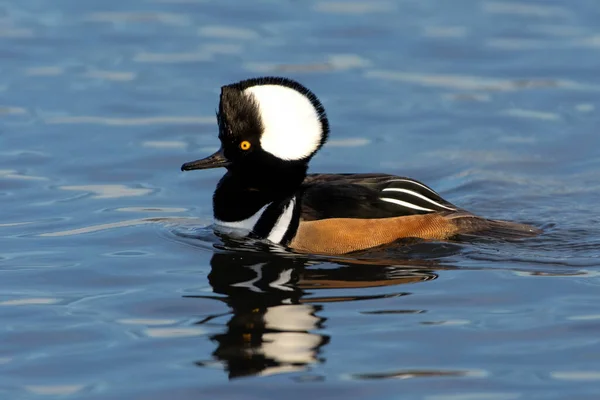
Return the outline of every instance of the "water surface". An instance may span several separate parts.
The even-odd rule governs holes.
[[[70,397],[79,399],[304,398],[424,399],[429,400],[595,399],[600,389],[600,269],[599,198],[600,12],[595,1],[311,1],[111,0],[102,2],[21,0],[0,2],[0,331],[0,397],[10,399]],[[180,173],[180,164],[207,154],[217,148],[215,113],[220,85],[267,73],[299,79],[323,100],[332,126],[331,141],[310,164],[313,172],[385,172],[414,177],[432,186],[451,202],[484,216],[531,223],[546,230],[539,238],[515,243],[492,242],[415,244],[358,256],[338,258],[277,256],[237,248],[211,231],[211,192],[223,171]]]

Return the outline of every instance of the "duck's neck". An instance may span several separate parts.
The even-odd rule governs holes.
[[[217,225],[249,231],[255,236],[262,239],[268,239],[277,243],[284,243],[291,240],[296,231],[299,219],[300,208],[295,196],[306,175],[307,166],[273,170],[231,170],[221,179],[213,196],[213,207],[215,221]]]

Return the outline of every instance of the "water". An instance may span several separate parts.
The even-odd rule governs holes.
[[[94,2],[74,0],[0,2],[0,399],[69,398],[83,399],[304,398],[424,399],[429,400],[596,399],[600,388],[600,268],[599,199],[600,13],[596,1],[288,1],[130,0]],[[277,256],[237,249],[210,230],[212,189],[223,171],[180,173],[181,163],[209,154],[217,145],[214,115],[220,85],[267,73],[297,78],[316,92],[326,106],[332,126],[332,140],[312,162],[312,172],[389,172],[424,180],[453,203],[484,216],[531,223],[546,230],[542,237],[515,243],[487,242],[418,244],[352,257],[333,258]]]

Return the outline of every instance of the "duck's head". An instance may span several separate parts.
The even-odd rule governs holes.
[[[217,117],[221,147],[217,152],[205,158],[183,164],[182,171],[223,167],[235,171],[296,168],[300,167],[305,169],[309,161],[327,140],[329,129],[328,122],[323,106],[314,94],[300,83],[286,78],[274,77],[262,77],[242,81],[222,87]]]

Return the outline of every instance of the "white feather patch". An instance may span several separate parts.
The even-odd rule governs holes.
[[[393,191],[405,193],[416,197],[426,201],[439,207],[444,208],[448,210],[456,211],[456,209],[451,207],[446,206],[418,193],[407,189],[395,188],[388,188],[381,190],[384,191]]]
[[[264,130],[260,140],[262,148],[266,151],[283,160],[298,160],[306,158],[316,151],[321,141],[323,134],[318,112],[308,98],[301,93],[289,87],[277,85],[260,85],[245,89],[244,93],[253,97],[258,106]]]
[[[215,218],[215,225],[216,225],[222,228],[227,228],[233,230],[238,230],[247,231],[246,233],[252,230],[264,212],[271,203],[268,203],[256,212],[255,214],[244,220],[238,221],[232,221],[230,222],[226,221],[222,221]]]
[[[288,204],[285,209],[279,217],[268,236],[267,239],[274,243],[279,244],[282,240],[292,220],[295,204],[295,196]]]
[[[427,190],[435,195],[439,195],[437,193],[430,188],[425,185],[418,182],[414,180],[410,179],[403,179],[400,178],[396,179],[392,179],[388,181],[391,182],[405,182],[419,186]]]
[[[410,203],[404,201],[391,198],[383,198],[382,196],[381,200],[392,203],[400,205],[406,207],[418,210],[427,211],[435,211],[432,209],[430,209],[418,206],[414,204]]]

